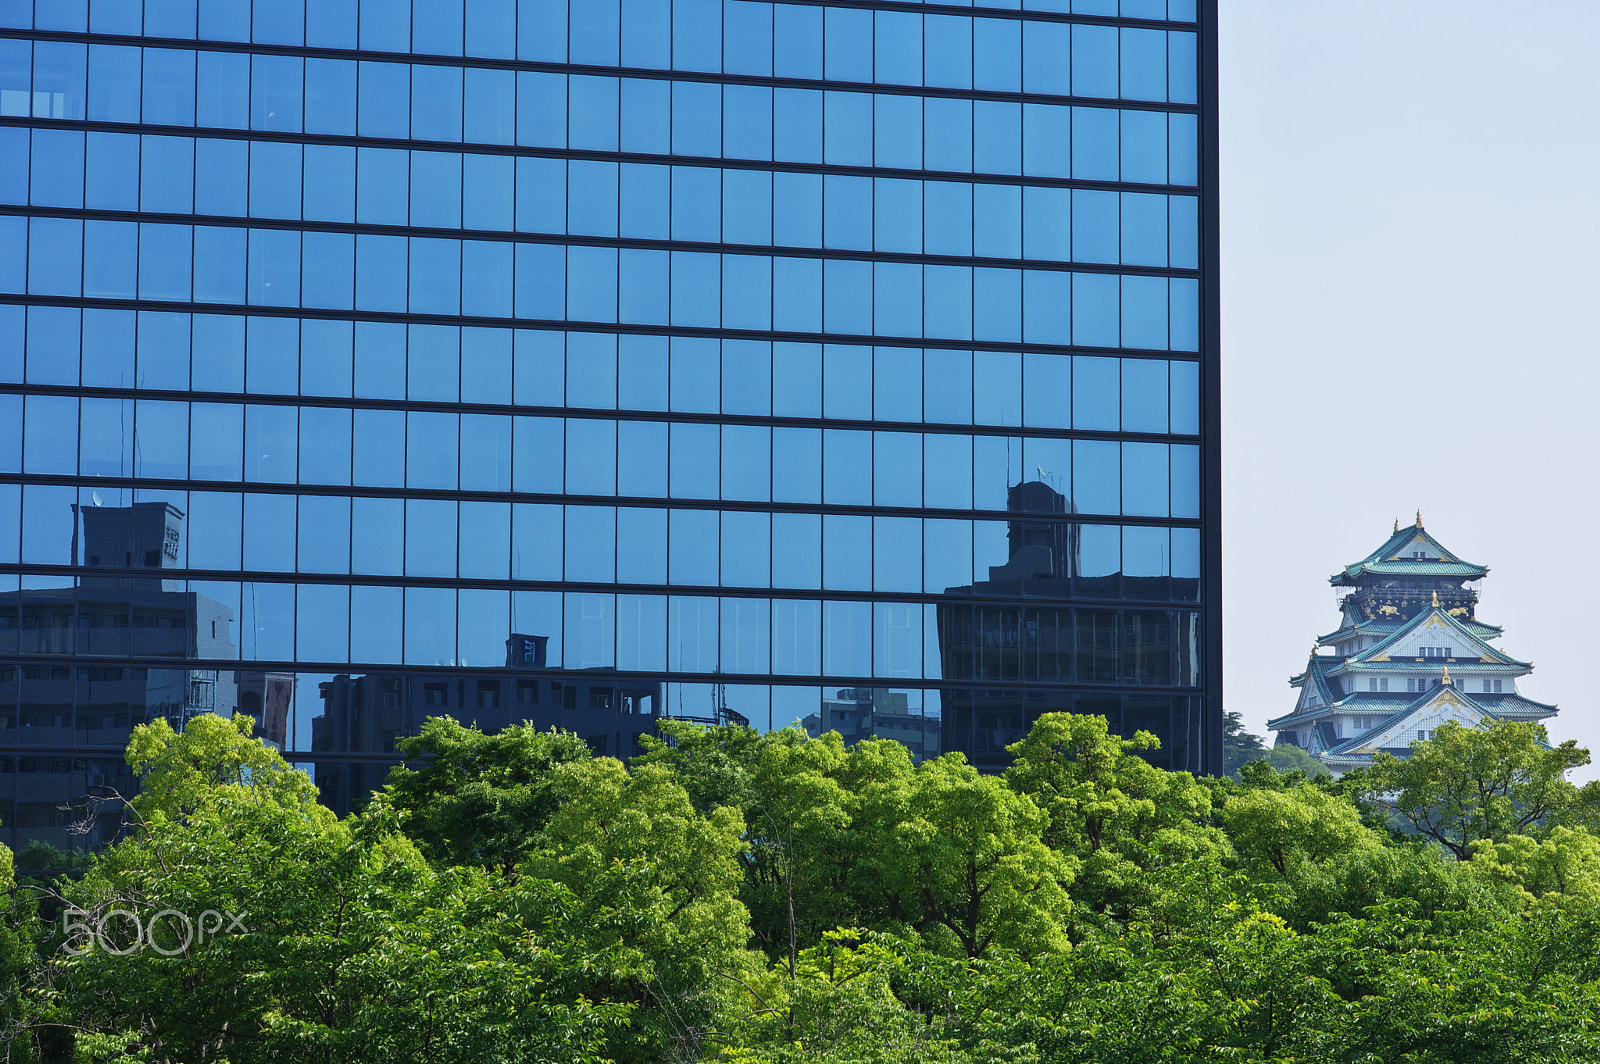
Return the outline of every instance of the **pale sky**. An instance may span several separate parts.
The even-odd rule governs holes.
[[[1477,0],[1220,0],[1225,698],[1254,731],[1293,706],[1287,678],[1303,668],[1312,640],[1339,624],[1329,574],[1369,553],[1420,507],[1425,526],[1448,549],[1491,570],[1480,586],[1479,619],[1506,628],[1499,647],[1537,667],[1518,689],[1562,709],[1548,724],[1555,741],[1573,738],[1600,754],[1600,716],[1588,667],[1596,662],[1596,459],[1600,454],[1596,353],[1600,324],[1600,66],[1600,3],[1536,0],[1511,5]]]

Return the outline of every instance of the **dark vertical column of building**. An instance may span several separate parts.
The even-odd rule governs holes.
[[[1209,775],[1221,775],[1224,712],[1222,526],[1220,275],[1218,44],[1218,0],[1201,0],[1199,7],[1200,31],[1200,96],[1201,166],[1200,179],[1202,298],[1201,338],[1204,452],[1202,484],[1204,616],[1204,681],[1205,685],[1201,768]]]

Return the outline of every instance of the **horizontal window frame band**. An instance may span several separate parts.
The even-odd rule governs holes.
[[[1023,679],[943,680],[916,680],[906,677],[812,674],[774,677],[769,673],[682,672],[562,669],[524,670],[498,666],[467,666],[348,663],[301,663],[294,659],[208,659],[204,662],[165,658],[111,658],[85,655],[68,659],[0,659],[8,666],[62,667],[63,660],[71,661],[70,668],[104,666],[172,671],[281,672],[321,675],[366,675],[427,674],[429,678],[453,676],[470,679],[501,678],[529,678],[583,681],[591,685],[616,680],[636,686],[643,684],[746,684],[738,677],[759,678],[755,686],[782,687],[851,687],[884,690],[990,691],[1047,692],[1139,695],[1164,694],[1191,696],[1204,691],[1204,682],[1197,686],[1167,684],[1143,686],[1108,682],[1101,686],[1091,681],[1031,681]],[[11,747],[0,742],[0,753],[12,752]],[[0,709],[13,704],[0,702]]]
[[[1203,276],[1200,268],[1129,266],[1056,260],[919,254],[773,245],[755,245],[507,231],[433,228],[366,223],[310,222],[275,219],[76,208],[0,206],[0,216],[122,223],[143,223],[294,232],[299,233],[455,240],[568,247],[572,246],[631,250],[864,262],[894,264],[991,268],[1198,280]]]
[[[223,492],[269,495],[306,495],[407,500],[609,506],[633,509],[689,510],[936,519],[968,518],[988,521],[1040,520],[1069,524],[1153,527],[1203,528],[1203,518],[1037,513],[1029,511],[915,507],[863,504],[770,502],[565,493],[500,492],[466,489],[391,488],[301,484],[289,482],[210,481],[190,479],[158,480],[146,477],[88,477],[59,474],[5,474],[0,474],[0,484],[75,488],[80,491],[103,488],[127,490]]]
[[[1187,434],[996,425],[989,423],[928,422],[803,417],[558,406],[539,406],[431,400],[367,399],[356,397],[301,396],[272,393],[215,392],[16,383],[0,383],[0,395],[203,403],[239,406],[310,407],[320,409],[385,411],[630,422],[871,431],[1002,438],[1166,443],[1190,445],[1203,444],[1207,438],[1201,433]],[[0,484],[15,476],[46,476],[42,474],[0,474]],[[97,485],[113,482],[119,478],[94,478]],[[130,477],[144,487],[150,477]]]
[[[0,293],[0,305],[49,306],[196,314],[222,314],[362,322],[458,326],[675,337],[728,339],[972,351],[1097,355],[1117,357],[1206,362],[1212,357],[1205,346],[1206,332],[1201,332],[1202,349],[1198,352],[1003,341],[884,336],[858,334],[741,329],[717,327],[645,325],[583,321],[375,311],[352,311],[245,304],[219,304],[141,299]],[[1209,276],[1202,271],[1201,313],[1203,326],[1206,309],[1214,303],[1204,289]]]
[[[1200,186],[958,171],[816,163],[765,161],[721,157],[555,148],[459,141],[435,141],[242,129],[2,116],[0,127],[152,135],[208,139],[416,151],[454,151],[459,153],[586,161],[688,166],[819,175],[965,181],[972,183],[1108,191],[1128,191],[1198,196]]]
[[[616,582],[544,581],[508,578],[436,577],[355,574],[289,573],[278,571],[180,569],[138,570],[30,563],[0,563],[0,575],[73,579],[119,577],[131,580],[186,580],[284,585],[311,584],[326,586],[405,588],[448,590],[534,591],[641,596],[852,602],[910,605],[1158,610],[1202,614],[1203,600],[1188,602],[1071,597],[956,595],[931,593],[818,589],[732,587],[721,585],[671,585]],[[66,591],[75,588],[33,589],[0,592],[0,597],[42,590]],[[236,659],[168,659],[161,660],[211,661]],[[0,660],[10,660],[11,655],[0,655]]]
[[[497,70],[712,84],[940,98],[995,102],[1030,102],[1077,106],[1129,105],[1172,113],[1198,114],[1205,105],[1112,97],[1091,97],[1018,91],[969,89],[884,83],[801,78],[557,62],[321,48],[315,47],[51,31],[0,29],[0,39],[216,52],[283,57]],[[1127,28],[1147,28],[1196,34],[1193,24],[1145,23]],[[1036,21],[1073,21],[1068,19]]]

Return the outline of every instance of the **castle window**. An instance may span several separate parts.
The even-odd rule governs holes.
[[[1426,741],[1430,738],[1430,731],[1423,729],[1418,729],[1416,733],[1417,740]]]

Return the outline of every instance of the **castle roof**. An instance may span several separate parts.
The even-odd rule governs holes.
[[[1330,645],[1355,634],[1384,637],[1397,631],[1403,622],[1373,619],[1361,621],[1355,624],[1347,624],[1332,632],[1318,637],[1318,644]],[[1503,632],[1503,627],[1487,624],[1470,617],[1457,617],[1458,622],[1470,632],[1481,639],[1498,638]]]
[[[1378,643],[1353,655],[1343,663],[1347,666],[1364,666],[1406,663],[1393,660],[1417,655],[1399,653],[1419,629],[1436,629],[1440,634],[1428,638],[1438,639],[1459,636],[1461,649],[1450,656],[1457,660],[1477,664],[1502,665],[1531,670],[1531,664],[1517,660],[1491,646],[1458,619],[1437,604],[1419,613]]]
[[[1463,561],[1447,550],[1423,528],[1419,514],[1414,526],[1402,528],[1397,525],[1394,534],[1372,553],[1330,577],[1329,582],[1335,586],[1354,586],[1363,575],[1389,576],[1417,576],[1458,579],[1477,579],[1488,573],[1487,567]]]

